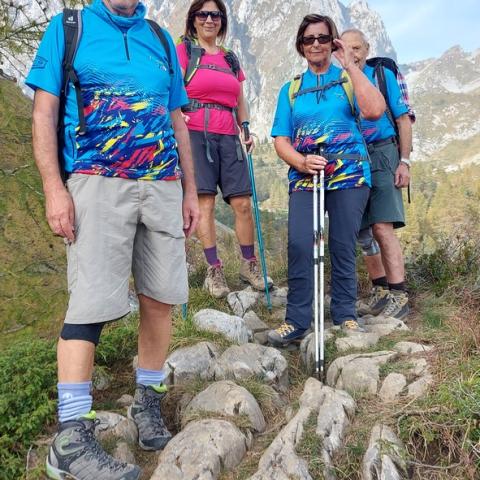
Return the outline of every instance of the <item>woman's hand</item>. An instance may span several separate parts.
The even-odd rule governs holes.
[[[241,136],[242,142],[245,146],[247,152],[251,152],[254,150],[255,146],[254,135],[250,131],[248,140],[245,139],[244,129],[242,127],[241,132]]]
[[[328,162],[324,157],[317,155],[305,155],[304,158],[303,163],[300,170],[302,173],[306,173],[312,175],[316,175],[319,171],[324,170]]]
[[[351,66],[355,65],[354,60],[354,56],[353,49],[345,44],[345,42],[339,39],[334,39],[333,42],[337,49],[333,53],[333,54],[339,62],[344,70],[348,70]]]
[[[187,115],[182,112],[181,111],[181,115],[186,125],[187,124],[188,124],[190,120],[190,116]]]

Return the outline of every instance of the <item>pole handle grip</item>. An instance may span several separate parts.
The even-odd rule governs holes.
[[[245,142],[246,141],[248,141],[250,137],[249,123],[250,122],[246,121],[242,123],[242,127],[244,135]]]

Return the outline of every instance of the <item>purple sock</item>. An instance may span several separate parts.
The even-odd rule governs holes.
[[[254,246],[253,244],[251,245],[240,245],[242,255],[244,259],[249,260],[256,259],[254,252]]]
[[[218,247],[214,246],[203,250],[207,261],[209,265],[213,266],[217,266],[221,264],[220,260],[218,258],[217,252],[217,248]]]

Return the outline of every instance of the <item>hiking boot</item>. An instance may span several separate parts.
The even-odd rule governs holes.
[[[369,296],[364,302],[360,301],[357,307],[358,315],[363,316],[369,314],[375,316],[379,314],[386,306],[388,302],[389,293],[389,289],[378,285],[373,287]]]
[[[166,427],[162,418],[160,404],[167,391],[167,387],[163,385],[157,386],[145,386],[137,384],[133,403],[128,410],[128,417],[132,419],[137,425],[139,433],[139,444],[142,449],[147,450],[162,450],[170,440],[173,437]]]
[[[274,330],[270,330],[267,335],[268,340],[271,345],[278,347],[284,347],[288,346],[291,342],[297,342],[303,339],[309,332],[309,330],[302,330],[297,328],[292,325],[284,322],[281,326]]]
[[[218,298],[224,298],[231,292],[227,284],[222,265],[210,265],[207,270],[207,274],[204,283],[204,287],[213,297]]]
[[[245,260],[247,259],[242,259],[239,273],[240,279],[248,283],[256,290],[263,291],[265,287],[263,276],[259,263],[257,259]],[[273,286],[273,282],[271,278],[267,275],[267,286],[269,289]]]
[[[353,332],[360,333],[365,333],[365,329],[355,320],[351,319],[344,321],[341,325],[341,329],[347,333]]]
[[[94,436],[95,426],[100,422],[95,419],[95,411],[87,415],[78,419],[61,423],[49,451],[46,462],[46,472],[48,477],[55,480],[71,479],[78,480],[139,480],[141,473],[140,467],[118,461],[105,452]]]
[[[387,306],[381,311],[380,315],[387,317],[392,317],[401,320],[405,319],[409,315],[408,297],[408,293],[404,291],[398,290],[390,290]]]

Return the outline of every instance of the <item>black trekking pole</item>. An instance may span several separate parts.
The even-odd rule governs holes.
[[[272,307],[268,285],[267,276],[267,271],[264,248],[263,239],[260,222],[260,217],[257,198],[252,155],[248,146],[247,149],[247,153],[248,167],[252,190],[253,202],[253,207],[255,219],[256,229],[260,255],[266,297],[268,310],[271,311]],[[242,126],[244,133],[244,139],[247,140],[250,138],[249,123],[243,121]]]

